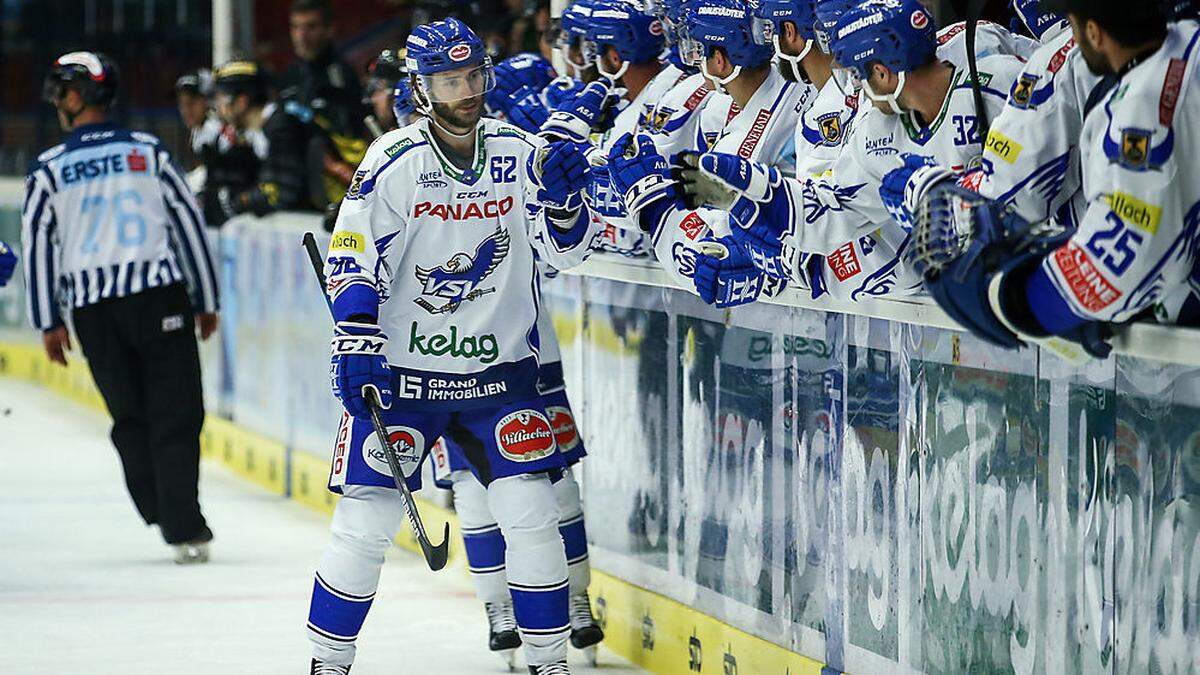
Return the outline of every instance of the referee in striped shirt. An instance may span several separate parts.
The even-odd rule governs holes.
[[[29,314],[33,325],[42,331],[45,350],[51,360],[64,366],[71,345],[66,323],[67,311],[96,383],[114,420],[111,437],[122,463],[126,484],[135,506],[147,524],[157,524],[179,563],[204,562],[212,536],[198,502],[199,436],[204,417],[196,330],[206,340],[217,328],[218,288],[202,217],[177,167],[155,137],[110,123],[107,115],[116,93],[118,70],[103,54],[74,51],[57,59],[45,81],[44,96],[55,108],[68,140],[40,155],[27,177],[22,226],[23,255]]]

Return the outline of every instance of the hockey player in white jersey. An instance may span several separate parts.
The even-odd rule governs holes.
[[[713,86],[700,70],[694,54],[685,55],[680,46],[686,33],[686,16],[694,0],[665,0],[660,5],[662,22],[668,41],[668,59],[686,76],[659,99],[647,121],[640,129],[651,137],[659,153],[664,157],[671,157],[681,151],[694,149],[701,110],[713,92]]]
[[[1065,0],[1064,4],[1082,57],[1093,72],[1115,82],[1085,119],[1080,145],[1086,208],[1074,233],[1031,225],[1020,215],[955,184],[955,173],[939,166],[898,172],[911,174],[905,207],[916,218],[911,256],[915,267],[923,272],[929,291],[948,313],[978,336],[1000,346],[1014,348],[1033,341],[1068,356],[1106,356],[1109,324],[1131,321],[1178,291],[1184,291],[1200,257],[1200,170],[1194,160],[1200,150],[1200,105],[1194,97],[1200,84],[1200,29],[1194,21],[1168,24],[1157,4],[1133,5],[1113,0]]]
[[[334,389],[346,410],[334,448],[329,489],[343,494],[334,515],[331,541],[318,566],[308,620],[313,673],[346,673],[353,661],[356,638],[374,596],[384,555],[401,522],[402,507],[367,413],[376,398],[412,489],[420,488],[419,467],[431,444],[445,434],[462,446],[507,542],[508,584],[531,673],[567,673],[565,653],[569,631],[567,567],[551,476],[564,467],[537,384],[539,339],[535,257],[561,269],[581,262],[596,231],[581,195],[591,177],[585,156],[570,143],[548,143],[504,123],[482,118],[483,96],[492,86],[492,67],[482,42],[461,20],[449,19],[417,27],[407,39],[407,63],[416,103],[427,117],[373,142],[354,179],[338,219],[326,263],[327,287],[336,321],[332,365]]]
[[[863,104],[842,152],[826,177],[785,180],[759,167],[744,167],[740,158],[711,154],[701,159],[701,170],[686,189],[705,195],[731,189],[738,201],[726,196],[743,226],[734,229],[735,239],[750,251],[756,263],[769,273],[810,282],[816,293],[835,284],[843,291],[834,295],[852,300],[920,289],[920,278],[904,269],[899,258],[907,236],[883,203],[879,190],[886,172],[902,164],[901,155],[909,153],[943,158],[942,162],[963,167],[978,165],[984,142],[979,130],[980,113],[994,117],[1003,105],[1022,63],[1015,57],[997,54],[979,59],[979,94],[984,111],[979,110],[968,69],[938,58],[939,48],[932,17],[916,0],[869,0],[842,15],[831,45],[837,63],[861,91]],[[816,271],[802,269],[798,259],[783,257],[782,236],[794,237],[799,251],[828,254]],[[847,242],[833,251],[820,250],[831,241]],[[711,177],[718,186],[704,186]]]
[[[771,67],[772,47],[766,43],[761,23],[747,4],[730,0],[697,0],[688,15],[688,36],[682,47],[701,63],[701,70],[718,91],[705,106],[704,115],[726,109],[727,123],[719,130],[714,148],[751,161],[785,165],[794,163],[793,130],[814,92],[809,85],[789,82]],[[707,301],[729,306],[751,301],[764,292],[772,292],[761,275],[739,255],[724,256],[729,233],[729,212],[685,201],[664,157],[658,154],[650,137],[629,135],[616,142],[608,158],[615,185],[624,196],[626,205],[644,231],[651,234],[656,256],[665,270]]]

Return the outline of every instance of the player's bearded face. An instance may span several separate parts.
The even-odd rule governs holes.
[[[477,125],[483,114],[483,96],[477,96],[449,103],[432,103],[433,114],[454,128],[466,130],[472,129]]]
[[[1085,25],[1080,23],[1075,17],[1071,16],[1070,21],[1077,45],[1089,69],[1094,75],[1101,76],[1114,74],[1113,70],[1105,57],[1096,47],[1087,34]]]

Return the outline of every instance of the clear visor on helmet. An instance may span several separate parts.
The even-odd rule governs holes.
[[[831,79],[845,97],[853,96],[861,90],[863,83],[862,76],[856,69],[835,65],[831,72]]]
[[[772,38],[775,33],[774,23],[769,20],[754,16],[751,21],[751,33],[753,42],[758,45],[767,46],[772,45]]]
[[[495,84],[494,72],[489,60],[477,66],[426,75],[417,75],[424,94],[431,103],[447,103],[480,96],[494,88]]]
[[[831,43],[831,31],[832,27],[828,27],[820,22],[817,22],[814,27],[814,31],[816,38],[817,45],[824,54],[833,55]]]
[[[705,59],[706,53],[705,47],[703,43],[691,37],[690,33],[686,25],[680,27],[678,35],[679,52],[681,61],[687,66],[695,68],[699,68],[702,63]]]
[[[44,79],[42,93],[42,97],[44,102],[53,104],[61,98],[64,92],[64,84],[61,78],[56,74],[51,74]]]

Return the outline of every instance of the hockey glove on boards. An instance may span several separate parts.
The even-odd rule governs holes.
[[[633,135],[627,132],[613,144],[607,157],[609,172],[614,190],[622,197],[628,213],[637,218],[644,232],[656,232],[663,216],[673,208],[685,209],[680,192],[665,158],[660,155],[650,137],[644,134]]]
[[[15,253],[4,242],[0,241],[0,287],[5,286],[13,276],[17,261]]]
[[[717,239],[706,237],[697,243],[697,253],[695,257],[693,281],[698,295],[706,303],[721,308],[735,307],[753,302],[760,296],[769,280],[753,263],[749,255],[740,248],[730,236]]]
[[[363,392],[373,388],[382,407],[389,408],[393,398],[391,372],[383,352],[388,339],[376,324],[341,321],[336,324],[331,346],[331,375],[333,392],[351,416],[359,418],[370,418],[370,411]]]
[[[1070,240],[1070,233],[1052,222],[1030,224],[1017,214],[956,183],[951,173],[938,180],[928,179],[935,167],[918,169],[909,180],[904,207],[912,216],[912,234],[904,254],[906,262],[925,278],[925,287],[947,314],[978,337],[1002,348],[1020,348],[1028,340],[1075,361],[1080,356],[1076,347],[1063,344],[1062,339],[1076,344],[1093,357],[1105,358],[1112,349],[1106,341],[1112,329],[1104,322],[1083,321],[1050,335],[1034,316],[1026,291],[1030,278],[1045,258]]]
[[[541,150],[530,155],[527,165],[527,172],[538,189],[536,198],[539,203],[551,210],[562,212],[575,212],[583,205],[582,192],[592,183],[592,169],[587,158],[578,145],[565,141],[553,142]]]

